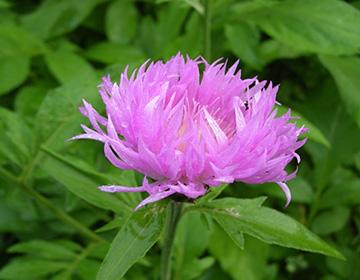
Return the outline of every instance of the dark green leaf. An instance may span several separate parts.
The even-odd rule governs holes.
[[[339,231],[343,228],[348,221],[350,213],[349,209],[344,207],[336,207],[336,208],[321,213],[316,217],[315,218],[312,223],[312,229],[315,233],[324,235]]]
[[[324,56],[320,56],[320,60],[323,64],[329,71],[333,77],[336,83],[343,101],[346,106],[348,112],[352,115],[354,119],[360,127],[360,78],[360,58],[356,57],[342,57]]]

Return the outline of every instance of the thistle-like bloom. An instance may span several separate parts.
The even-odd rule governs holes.
[[[289,111],[280,117],[276,117],[276,95],[279,87],[265,81],[259,82],[256,78],[241,79],[240,71],[237,72],[238,61],[227,70],[226,64],[219,60],[211,64],[201,58],[194,60],[179,54],[166,62],[158,61],[150,63],[146,62],[128,78],[127,68],[121,76],[119,85],[111,82],[109,77],[105,77],[100,87],[100,94],[106,107],[106,117],[101,116],[86,100],[80,110],[90,121],[92,129],[82,126],[85,133],[72,139],[91,139],[103,142],[105,156],[115,167],[134,170],[145,175],[143,185],[139,187],[113,186],[100,186],[101,190],[107,192],[146,192],[150,195],[140,203],[137,208],[179,193],[191,199],[204,195],[209,187],[216,187],[223,183],[230,183],[237,181],[253,184],[276,182],[285,193],[288,205],[291,199],[291,194],[285,182],[293,178],[296,172],[289,174],[284,169],[294,157],[299,162],[300,158],[295,151],[303,145],[306,140],[298,141],[298,136],[307,130],[303,128],[296,128]],[[201,73],[199,66],[203,66],[205,70]],[[150,184],[147,177],[152,179]]]

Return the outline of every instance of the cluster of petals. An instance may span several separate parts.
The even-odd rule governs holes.
[[[194,199],[205,194],[209,188],[236,181],[254,184],[269,182],[276,182],[285,193],[288,204],[292,198],[286,182],[294,177],[296,172],[288,173],[285,169],[292,159],[301,160],[296,152],[307,140],[298,140],[299,136],[307,130],[303,127],[298,128],[292,120],[290,110],[282,116],[277,116],[276,99],[278,87],[264,81],[259,82],[256,78],[242,79],[240,71],[237,71],[238,62],[229,67],[221,59],[211,64],[202,58],[193,60],[179,54],[166,61],[146,62],[129,77],[127,68],[121,75],[119,84],[111,82],[110,77],[104,77],[99,89],[101,97],[106,107],[106,116],[101,116],[86,100],[80,109],[81,113],[89,119],[92,128],[82,125],[84,133],[72,139],[92,139],[104,143],[104,154],[113,165],[121,169],[130,169],[144,174],[145,178],[142,186],[137,187],[115,186],[101,186],[100,190],[108,192],[147,192],[148,196],[137,207],[178,194]]]

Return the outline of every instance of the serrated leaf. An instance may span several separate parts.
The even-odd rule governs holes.
[[[156,205],[149,208],[143,209],[133,213],[133,214],[120,230],[113,241],[109,251],[97,275],[97,280],[117,280],[123,277],[124,275],[133,264],[143,257],[146,253],[155,243],[159,238],[163,227],[165,215],[165,207]]]
[[[233,227],[234,232],[240,231],[259,239],[267,243],[292,248],[329,255],[340,259],[344,257],[335,249],[326,243],[310,231],[304,226],[295,220],[277,211],[270,208],[261,206],[261,199],[247,199],[225,198],[206,203],[198,206],[198,210],[204,211],[212,216],[221,225],[226,223],[228,233],[230,232],[229,227]]]

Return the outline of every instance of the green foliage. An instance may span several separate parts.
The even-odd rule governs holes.
[[[97,279],[115,280],[121,278],[134,263],[144,256],[159,238],[163,227],[165,214],[165,207],[153,206],[153,207],[133,213],[121,228],[113,241],[102,265],[97,275]]]
[[[0,1],[0,279],[70,280],[75,279],[159,279],[160,256],[164,243],[163,229],[166,202],[158,203],[133,213],[134,208],[143,198],[141,193],[106,194],[96,189],[100,185],[117,185],[135,186],[141,183],[141,175],[115,168],[104,158],[101,145],[87,141],[67,141],[80,132],[80,123],[86,122],[77,110],[83,99],[90,101],[101,114],[105,110],[96,89],[101,76],[109,74],[116,82],[127,64],[132,70],[148,59],[166,59],[180,51],[193,58],[204,54],[204,30],[205,0],[143,1],[121,0],[82,0]],[[231,63],[239,58],[243,77],[254,76],[280,84],[278,114],[284,114],[290,107],[297,125],[309,128],[307,145],[299,151],[302,161],[297,177],[289,182],[293,200],[288,209],[283,209],[284,195],[275,184],[249,185],[238,183],[213,189],[195,202],[186,201],[176,233],[172,270],[175,280],[262,279],[301,279],[310,275],[315,279],[360,279],[360,108],[360,2],[337,0],[208,0],[211,8],[212,58],[225,57]],[[268,195],[265,207],[263,198],[253,198]]]

